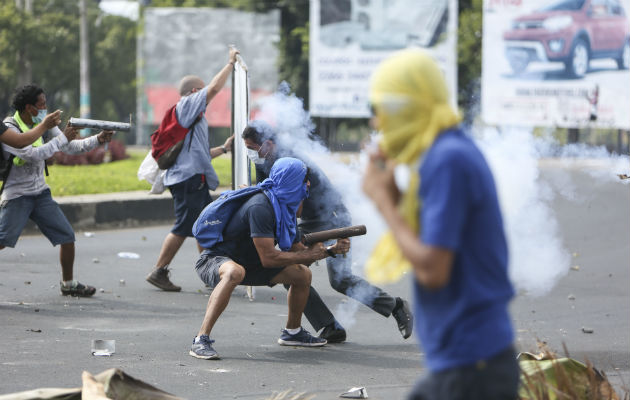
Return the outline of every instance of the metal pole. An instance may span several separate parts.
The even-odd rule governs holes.
[[[80,117],[84,119],[88,119],[91,117],[90,102],[90,88],[89,65],[89,44],[88,35],[87,12],[86,0],[80,0],[79,4],[80,12]],[[88,128],[81,131],[81,136],[87,136],[89,132]]]
[[[20,48],[17,55],[18,71],[18,86],[26,85],[32,83],[32,67],[28,55],[24,49]],[[33,5],[32,0],[15,0],[16,6],[19,10],[23,10],[27,14],[32,15],[33,11]]]

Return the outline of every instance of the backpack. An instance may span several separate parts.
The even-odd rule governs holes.
[[[152,146],[151,151],[153,157],[157,162],[160,169],[168,169],[173,165],[182,149],[186,135],[201,120],[201,116],[197,118],[190,127],[186,128],[179,124],[176,114],[176,104],[168,109],[163,118],[159,127],[151,136],[151,142]],[[189,150],[192,143],[192,139],[190,139],[188,148]]]
[[[224,241],[223,235],[223,231],[234,214],[250,197],[264,190],[258,186],[251,186],[240,189],[227,191],[223,193],[215,200],[203,209],[193,226],[192,232],[201,247],[208,249],[212,247],[216,244]]]
[[[2,144],[0,144],[0,179],[2,182],[0,189],[0,196],[4,189],[4,185],[12,168],[14,155],[10,154],[8,158],[5,158],[4,153],[2,149]]]
[[[2,180],[2,185],[0,188],[0,196],[4,190],[4,186],[14,163],[13,162],[15,155],[11,154],[8,158],[3,157],[5,156],[0,143],[0,180]],[[14,129],[23,134],[23,132],[19,125],[12,116],[7,116],[3,121],[4,124],[10,128]],[[45,171],[45,175],[49,177],[49,175],[46,161],[44,164]],[[45,132],[44,136],[47,134]]]

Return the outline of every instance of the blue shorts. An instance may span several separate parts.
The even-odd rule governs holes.
[[[188,237],[193,237],[192,228],[194,223],[202,211],[212,200],[204,175],[197,174],[184,181],[168,187],[172,195],[174,202],[174,208],[176,220],[171,232],[179,236]]]
[[[49,240],[53,246],[60,244],[72,243],[76,240],[72,227],[57,203],[53,200],[49,188],[39,194],[34,196],[22,196],[11,200],[3,201],[0,205],[0,245],[13,248],[15,245],[29,218],[35,222],[41,231]]]

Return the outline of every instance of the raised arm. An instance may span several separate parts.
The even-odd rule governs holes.
[[[43,135],[46,131],[55,127],[61,122],[60,118],[61,110],[56,111],[47,115],[41,123],[27,132],[21,133],[9,126],[6,127],[8,128],[0,137],[0,142],[4,143],[15,148],[22,148],[32,144]]]
[[[236,57],[239,52],[238,50],[232,47],[229,52],[229,60],[228,64],[224,66],[222,70],[216,75],[214,77],[208,86],[206,101],[206,104],[209,104],[216,95],[222,89],[231,73],[234,65],[236,61]]]
[[[418,236],[404,219],[398,210],[397,205],[400,194],[396,186],[394,176],[394,163],[386,160],[379,154],[372,154],[363,178],[363,190],[377,207],[392,233],[404,257],[412,264],[417,281],[422,285],[430,289],[438,289],[446,285],[449,281],[455,254],[447,249],[428,245],[422,242]]]

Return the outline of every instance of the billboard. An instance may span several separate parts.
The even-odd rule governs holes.
[[[255,60],[255,66],[250,73],[251,93],[252,99],[267,95],[275,91],[277,84],[277,63],[278,51],[276,46],[280,38],[280,13],[277,9],[266,13],[246,12],[223,8],[145,8],[144,13],[144,30],[138,41],[138,76],[137,144],[148,144],[151,127],[159,124],[165,111],[179,100],[177,85],[182,77],[189,74],[198,75],[207,84],[228,62],[228,46],[234,43],[245,59]],[[231,125],[231,112],[230,79],[224,88],[216,96],[207,108],[206,117],[211,126],[226,127]]]
[[[630,0],[484,0],[482,82],[482,115],[485,123],[494,124],[579,128],[588,127],[630,129],[630,33]]]
[[[451,98],[456,102],[456,45],[457,1],[451,0],[310,0],[310,49],[309,106],[311,115],[325,117],[370,117],[367,98],[371,73],[378,64],[393,52],[410,47],[423,47],[434,56],[443,70],[451,90]]]

